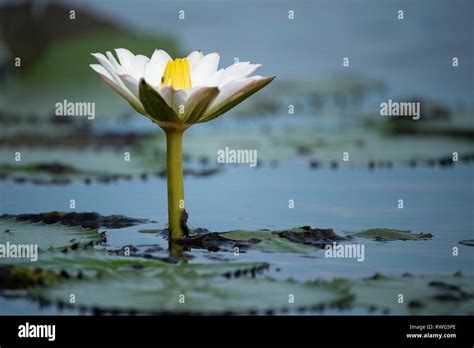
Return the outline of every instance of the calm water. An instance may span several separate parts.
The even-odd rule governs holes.
[[[459,270],[473,274],[473,248],[457,244],[462,239],[474,239],[473,226],[473,166],[460,164],[452,168],[400,168],[375,170],[348,168],[311,170],[305,162],[296,161],[275,167],[250,168],[246,166],[230,167],[222,174],[209,178],[185,178],[187,209],[190,215],[189,223],[194,227],[205,227],[212,231],[224,231],[236,229],[280,229],[306,225],[323,228],[332,228],[340,234],[376,227],[385,227],[434,234],[431,241],[378,243],[360,240],[366,244],[366,261],[361,263],[351,260],[326,259],[320,251],[311,255],[273,254],[254,251],[239,256],[239,261],[248,260],[267,261],[282,269],[281,276],[293,276],[304,279],[345,275],[358,277],[379,272],[397,274],[408,272],[424,274],[433,273],[452,273]],[[109,247],[116,248],[131,244],[167,244],[161,237],[136,232],[144,228],[163,228],[166,223],[166,185],[163,179],[150,179],[146,181],[136,179],[107,185],[101,184],[86,185],[80,182],[61,187],[24,184],[2,183],[3,212],[11,214],[57,210],[68,210],[69,199],[75,198],[77,211],[95,211],[105,215],[116,214],[154,219],[157,223],[108,232]],[[207,252],[195,250],[196,261],[206,261]],[[460,247],[460,257],[451,256],[453,246]],[[397,199],[404,199],[404,209],[397,209]],[[288,209],[288,199],[296,201],[294,209]],[[231,260],[232,254],[218,253]]]

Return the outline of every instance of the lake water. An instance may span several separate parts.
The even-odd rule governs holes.
[[[239,260],[267,261],[283,270],[280,274],[303,279],[312,279],[316,277],[353,276],[357,277],[370,275],[376,272],[400,275],[405,272],[421,274],[453,273],[459,270],[468,274],[473,274],[474,256],[471,247],[458,244],[460,240],[473,239],[473,165],[456,164],[453,168],[404,167],[371,171],[363,168],[310,169],[306,161],[296,161],[273,168],[269,166],[253,168],[244,165],[226,168],[224,173],[208,178],[187,177],[185,181],[189,222],[192,227],[204,227],[212,231],[269,229],[275,230],[307,225],[322,228],[332,228],[340,234],[378,227],[384,227],[433,234],[433,240],[380,243],[362,240],[366,245],[366,260],[360,263],[353,260],[326,259],[321,251],[308,256],[254,251],[242,255]],[[26,184],[20,185],[9,182],[3,184],[2,212],[13,214],[60,210],[68,211],[69,199],[75,198],[77,211],[94,211],[104,215],[118,214],[154,219],[157,223],[108,232],[108,247],[117,248],[131,244],[166,244],[165,240],[155,235],[137,233],[142,228],[164,228],[167,220],[166,199],[166,181],[153,178],[145,181],[138,179],[110,184],[86,184],[78,182],[65,186],[41,186]],[[205,260],[208,252],[192,251],[197,258],[194,262]],[[453,246],[460,247],[460,256],[452,256]],[[404,199],[404,209],[399,209],[397,205],[399,199]],[[290,198],[295,202],[293,210],[287,206]],[[227,259],[231,253],[218,253]]]

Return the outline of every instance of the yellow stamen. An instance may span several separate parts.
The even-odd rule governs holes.
[[[165,68],[162,78],[160,87],[167,86],[171,86],[175,90],[186,90],[191,88],[191,79],[189,61],[185,58],[180,58],[173,60],[169,60]]]

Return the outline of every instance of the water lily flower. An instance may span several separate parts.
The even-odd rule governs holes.
[[[115,49],[117,59],[111,52],[91,54],[101,63],[90,65],[110,87],[128,101],[137,112],[149,118],[165,131],[167,139],[168,207],[170,238],[175,239],[183,238],[182,216],[184,209],[184,196],[182,172],[182,133],[193,124],[207,122],[220,116],[271,82],[275,78],[252,75],[261,65],[248,62],[237,62],[224,69],[218,69],[219,56],[216,52],[204,55],[202,51],[194,51],[185,58],[172,59],[164,50],[156,50],[150,58],[143,55],[135,55],[125,48]]]

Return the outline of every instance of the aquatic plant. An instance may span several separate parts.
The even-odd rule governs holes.
[[[151,58],[141,55],[135,55],[125,48],[115,49],[118,60],[110,51],[105,55],[98,53],[91,54],[101,63],[90,65],[108,85],[129,102],[137,112],[147,117],[164,130],[167,140],[168,211],[170,239],[175,240],[184,237],[183,227],[184,197],[182,159],[182,136],[184,131],[194,124],[210,121],[220,116],[272,81],[274,77],[251,76],[261,65],[248,62],[237,62],[227,68],[218,70],[219,56],[216,52],[205,55],[200,51],[194,51],[185,58],[172,59],[164,50],[155,50]]]

